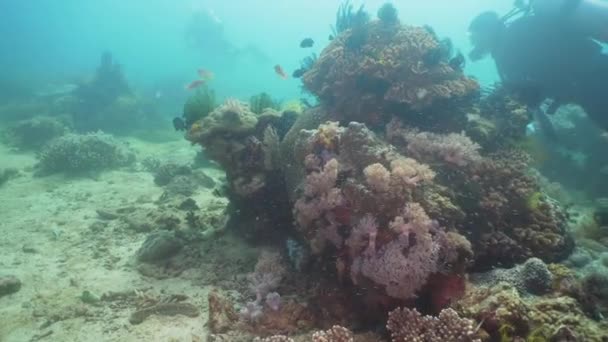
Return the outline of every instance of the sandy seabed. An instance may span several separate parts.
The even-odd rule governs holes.
[[[0,187],[0,275],[14,275],[23,282],[20,291],[0,298],[0,342],[50,341],[205,341],[206,332],[208,283],[203,269],[188,269],[175,278],[155,279],[143,276],[136,270],[134,255],[147,235],[122,230],[117,221],[112,221],[101,231],[91,230],[92,225],[99,220],[96,210],[111,207],[134,205],[151,208],[164,190],[154,184],[152,175],[146,171],[122,170],[104,172],[93,178],[70,178],[60,175],[33,178],[31,170],[36,161],[34,155],[18,153],[0,145],[0,168],[14,167],[21,170],[21,175]],[[82,300],[84,290],[98,297],[108,293],[185,294],[189,302],[199,307],[201,313],[198,317],[174,316],[151,316],[139,325],[129,324],[129,317],[135,308],[128,305],[87,303]],[[130,141],[131,146],[137,151],[139,161],[149,155],[181,163],[191,163],[197,150],[184,141],[175,141],[159,144]],[[212,189],[204,189],[196,195],[198,204],[211,196]],[[217,171],[210,170],[209,175],[221,177]]]

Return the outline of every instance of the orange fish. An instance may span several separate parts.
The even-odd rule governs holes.
[[[205,80],[209,80],[213,79],[214,75],[214,73],[208,70],[201,68],[200,67],[197,71],[198,74],[201,79]]]
[[[281,66],[279,65],[275,65],[274,70],[277,75],[279,75],[282,79],[286,79],[288,78],[285,72]]]
[[[200,79],[197,79],[186,85],[185,88],[187,90],[192,90],[197,88],[205,83],[205,81]]]

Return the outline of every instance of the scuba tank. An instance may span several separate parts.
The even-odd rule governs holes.
[[[545,16],[553,16],[568,23],[576,30],[589,37],[604,43],[608,43],[608,0],[531,0],[529,5],[536,15]]]

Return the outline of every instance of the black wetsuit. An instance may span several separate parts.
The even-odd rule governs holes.
[[[537,106],[547,98],[563,103],[575,103],[581,105],[587,112],[588,116],[608,131],[608,56],[602,54],[601,46],[593,40],[566,29],[556,20],[534,16],[526,16],[515,21],[508,26],[500,40],[500,44],[491,52],[501,78],[506,86],[520,93],[529,105]]]

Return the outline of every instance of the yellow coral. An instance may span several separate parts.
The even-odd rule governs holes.
[[[281,110],[283,111],[287,111],[294,112],[299,114],[303,112],[304,110],[304,106],[300,100],[294,99],[286,102],[282,105]]]
[[[526,202],[526,207],[530,210],[535,212],[539,211],[540,207],[543,202],[543,196],[542,192],[537,191],[532,193],[527,197]]]
[[[338,142],[338,131],[339,129],[338,122],[334,122],[328,121],[328,122],[319,126],[316,136],[316,143],[320,145],[327,150],[335,150],[336,146]]]

